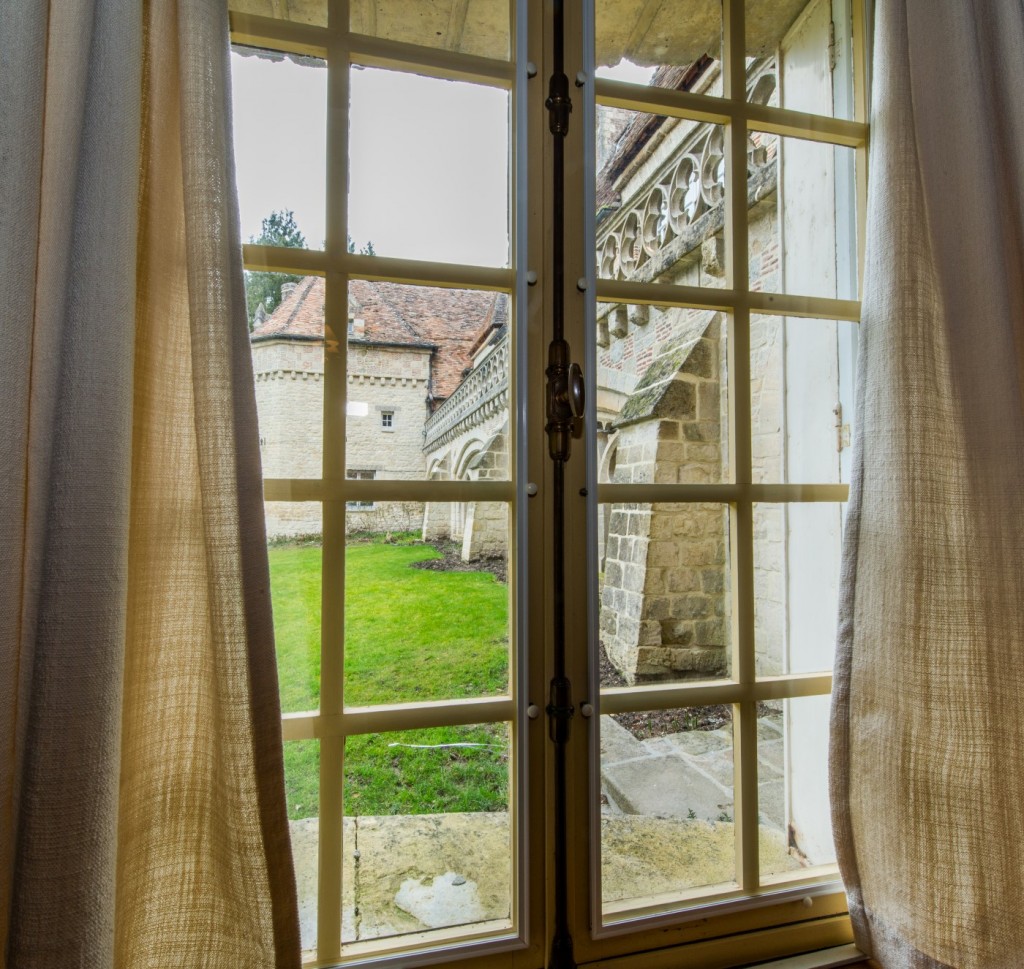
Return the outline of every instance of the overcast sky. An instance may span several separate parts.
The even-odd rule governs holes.
[[[493,266],[508,265],[507,164],[508,94],[502,90],[375,69],[355,69],[351,77],[350,146],[350,234],[359,248],[371,240],[379,255]],[[310,248],[319,248],[325,236],[325,177],[326,69],[231,54],[236,162],[243,240],[258,234],[262,219],[273,210],[292,209]]]

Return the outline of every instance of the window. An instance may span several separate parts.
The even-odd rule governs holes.
[[[575,961],[642,965],[646,949],[679,946],[687,966],[742,964],[847,942],[851,935],[830,849],[824,759],[838,557],[847,487],[866,144],[862,8],[857,0],[667,2],[638,25],[619,0],[566,5],[566,67],[573,101],[565,177],[568,287],[565,336],[588,381],[584,428],[565,467],[565,635],[574,714],[568,743],[567,888]],[[259,17],[251,0],[231,0],[233,39],[280,74],[312,71],[323,91],[322,113],[304,121],[299,88],[280,139],[323,140],[323,228],[304,229],[323,249],[247,245],[247,268],[274,267],[298,277],[287,324],[271,315],[261,322],[260,414],[281,443],[265,480],[268,519],[281,523],[271,565],[281,675],[288,805],[299,873],[304,956],[308,962],[416,957],[474,966],[541,966],[546,955],[555,799],[546,713],[553,651],[553,490],[543,402],[553,291],[548,117],[545,111],[549,6],[534,0],[483,5],[323,4],[321,17]],[[296,212],[308,176],[285,159],[267,178]],[[240,169],[259,158],[238,151]]]
[[[346,472],[346,479],[353,481],[373,481],[377,473],[373,470],[348,469]],[[373,509],[374,505],[373,500],[352,500],[347,503],[347,509],[351,511],[356,511]]]

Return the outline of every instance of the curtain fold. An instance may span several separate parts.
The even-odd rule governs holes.
[[[877,0],[867,244],[857,395],[859,424],[846,532],[833,708],[831,775],[834,832],[859,946],[885,967],[996,969],[1020,966],[1024,945],[1019,893],[1024,861],[1024,639],[1021,612],[1024,595],[1024,168],[1024,5],[996,0]]]
[[[280,727],[255,415],[230,144],[227,14],[218,0],[55,0],[47,4],[0,4],[0,304],[3,320],[0,444],[0,681],[4,753],[0,757],[0,944],[10,966],[298,966],[298,926],[283,785]]]

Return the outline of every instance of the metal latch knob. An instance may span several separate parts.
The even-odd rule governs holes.
[[[582,370],[578,363],[572,363],[569,368],[568,379],[568,402],[574,417],[582,417],[585,409],[585,385]]]

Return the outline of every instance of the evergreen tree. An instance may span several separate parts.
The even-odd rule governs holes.
[[[280,301],[282,285],[287,282],[299,282],[300,275],[252,271],[246,271],[245,276],[247,308],[249,328],[253,328],[257,309],[262,304],[266,313],[270,314]],[[249,239],[249,243],[305,249],[306,241],[296,223],[292,209],[273,212],[262,221],[260,234]]]
[[[249,329],[253,329],[258,308],[262,304],[266,315],[272,313],[281,300],[281,290],[284,283],[299,281],[302,277],[298,275],[255,271],[245,271],[247,310]],[[306,248],[305,237],[298,227],[292,209],[273,212],[262,221],[260,235],[249,239],[249,243],[294,248]],[[358,252],[364,255],[376,255],[372,241],[368,241]],[[354,241],[348,237],[348,252],[357,252]]]
[[[368,241],[365,246],[361,247],[358,251],[359,254],[371,256],[375,256],[376,254],[372,241]],[[348,236],[348,253],[357,253],[356,245],[351,236]]]

